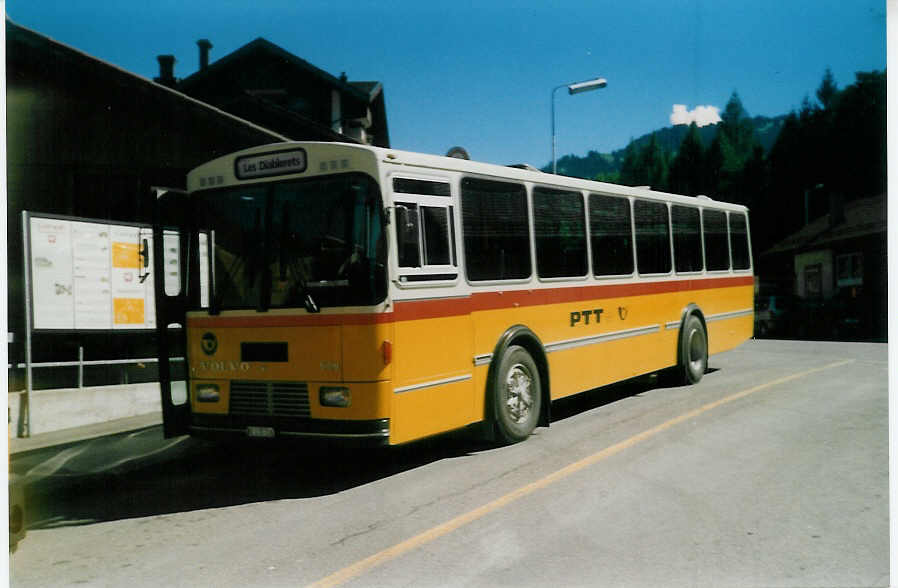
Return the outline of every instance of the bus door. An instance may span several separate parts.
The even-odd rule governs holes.
[[[191,269],[198,270],[197,255],[190,255],[191,246],[198,247],[191,235],[189,220],[189,201],[186,193],[179,190],[163,188],[152,188],[155,198],[153,232],[151,243],[154,278],[154,292],[156,315],[157,354],[159,365],[159,378],[164,436],[165,438],[188,434],[190,422],[190,404],[188,400],[188,376],[186,352],[186,312],[195,296],[190,287]]]

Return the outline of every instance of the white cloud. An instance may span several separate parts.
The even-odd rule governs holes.
[[[684,104],[674,104],[670,119],[671,124],[676,125],[687,125],[693,122],[700,127],[721,122],[718,107],[707,105],[698,106],[690,112]]]

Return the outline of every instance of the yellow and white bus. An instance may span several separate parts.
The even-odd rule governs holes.
[[[539,425],[549,425],[551,401],[661,369],[683,383],[698,383],[707,368],[708,355],[733,348],[753,335],[753,273],[747,209],[739,205],[559,176],[526,169],[351,144],[298,142],[252,148],[214,160],[189,172],[187,195],[161,197],[155,231],[155,270],[164,275],[167,264],[180,264],[180,285],[155,280],[165,433],[211,437],[334,438],[397,444],[483,422],[501,443],[524,440]],[[187,398],[173,399],[168,356],[179,342],[186,352]],[[164,241],[172,228],[180,231],[180,239]]]

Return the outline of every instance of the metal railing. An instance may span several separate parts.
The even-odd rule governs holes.
[[[78,367],[78,389],[84,388],[84,367],[95,366],[139,364],[154,363],[158,363],[158,358],[111,359],[103,360],[84,360],[84,348],[79,345],[78,352],[78,361],[64,361],[29,363],[25,362],[16,364],[8,364],[8,369],[18,368],[19,369],[33,368]],[[182,357],[173,357],[168,360],[174,362],[182,362],[186,359]]]

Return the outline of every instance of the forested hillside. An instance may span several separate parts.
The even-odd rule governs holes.
[[[605,178],[613,178],[621,169],[627,147],[608,153],[600,153],[596,151],[590,151],[583,157],[571,154],[558,158],[557,167],[558,174],[591,179],[601,176]],[[689,131],[689,125],[676,125],[661,129],[632,140],[630,144],[636,149],[641,149],[649,143],[653,135],[661,148],[670,153],[675,153]],[[783,115],[775,118],[759,116],[750,119],[759,142],[766,153],[773,146],[787,117]],[[716,137],[718,125],[709,125],[697,128],[699,135],[705,145],[709,145]],[[542,170],[551,171],[553,163],[549,162]]]

